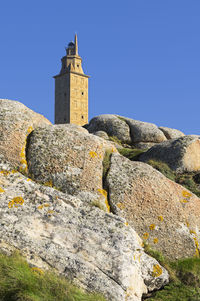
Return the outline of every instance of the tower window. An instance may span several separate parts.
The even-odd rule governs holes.
[[[84,116],[82,114],[81,118],[84,119]]]
[[[82,95],[84,95],[84,92],[82,92]]]
[[[79,68],[79,64],[77,64],[78,69]]]

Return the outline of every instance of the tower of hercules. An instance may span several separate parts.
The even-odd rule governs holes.
[[[81,126],[88,123],[88,80],[89,76],[85,75],[82,68],[82,60],[78,53],[78,46],[77,35],[75,35],[75,41],[69,43],[66,49],[66,55],[61,59],[62,65],[60,73],[58,75],[54,76],[55,80],[55,124],[71,123],[76,124]]]

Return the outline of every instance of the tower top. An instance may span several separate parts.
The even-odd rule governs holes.
[[[77,34],[75,34],[74,42],[72,41],[69,43],[67,48],[66,49],[67,55],[74,55],[78,56],[78,43]]]

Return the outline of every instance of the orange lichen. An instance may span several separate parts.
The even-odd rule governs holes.
[[[157,244],[158,242],[158,238],[154,238],[153,241],[154,244]]]
[[[163,216],[158,216],[158,219],[161,223],[164,219]]]
[[[97,153],[93,151],[90,151],[89,153],[91,157],[92,158],[93,158],[97,157]]]
[[[149,227],[150,230],[154,230],[155,228],[155,224],[151,224]]]
[[[142,238],[144,239],[142,240],[147,240],[149,237],[149,233],[146,232],[144,233]]]
[[[2,193],[6,191],[4,189],[0,187],[0,193]]]
[[[153,266],[153,270],[152,275],[154,277],[160,277],[158,276],[162,275],[163,272],[161,267],[157,264]]]

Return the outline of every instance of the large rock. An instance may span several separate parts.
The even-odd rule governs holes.
[[[108,207],[106,193],[103,189],[102,185],[103,181],[102,177],[103,173],[103,159],[106,151],[117,151],[112,144],[103,139],[88,133],[86,129],[75,125],[68,124],[64,125],[55,125],[36,129],[30,136],[27,152],[28,169],[32,178],[44,184],[55,187],[63,192],[66,192],[72,195],[77,195],[81,193],[82,198],[85,193],[86,199],[96,202],[97,200],[101,200],[101,204]]]
[[[176,129],[174,129],[166,127],[159,127],[159,128],[164,134],[168,140],[171,139],[179,138],[180,137],[184,136],[184,133]]]
[[[130,128],[130,132],[133,145],[134,143],[143,142],[159,143],[166,140],[166,138],[162,131],[154,124],[146,122],[144,122],[123,117],[123,118],[129,126]]]
[[[158,289],[168,282],[168,275],[165,269],[161,267],[157,261],[145,254],[141,246],[141,240],[133,229],[127,225],[124,219],[105,212],[97,208],[89,206],[76,197],[70,196],[51,188],[36,183],[10,168],[3,160],[0,164],[0,218],[1,222],[0,233],[0,250],[8,253],[14,250],[20,250],[31,264],[42,269],[53,268],[77,284],[90,291],[97,291],[103,293],[110,301],[140,301],[143,293]]]
[[[26,141],[27,137],[32,130],[39,126],[51,124],[48,120],[41,115],[34,112],[21,103],[15,101],[4,99],[0,99],[0,153],[4,155],[13,165],[20,169],[20,171],[27,172],[26,153]]]
[[[146,152],[140,156],[140,160],[146,162],[153,159],[154,160],[163,162],[168,164],[171,169],[178,173],[191,172],[200,170],[200,140],[198,136],[186,136],[176,139],[169,140],[162,143],[156,145],[151,148]]]
[[[128,222],[144,240],[158,250],[162,251],[168,258],[173,259],[192,256],[199,253],[199,247],[198,243],[200,236],[200,199],[181,186],[170,180],[150,166],[142,162],[133,162],[118,154],[112,154],[110,168],[106,179],[106,183],[109,194],[109,202],[113,212],[125,218]]]
[[[121,142],[126,143],[131,143],[130,132],[129,127],[124,120],[120,118],[120,116],[113,115],[109,114],[104,114],[106,115],[100,115],[91,119],[87,128],[90,133],[94,133],[98,131],[102,131],[106,132],[109,136],[114,136],[118,138]]]

